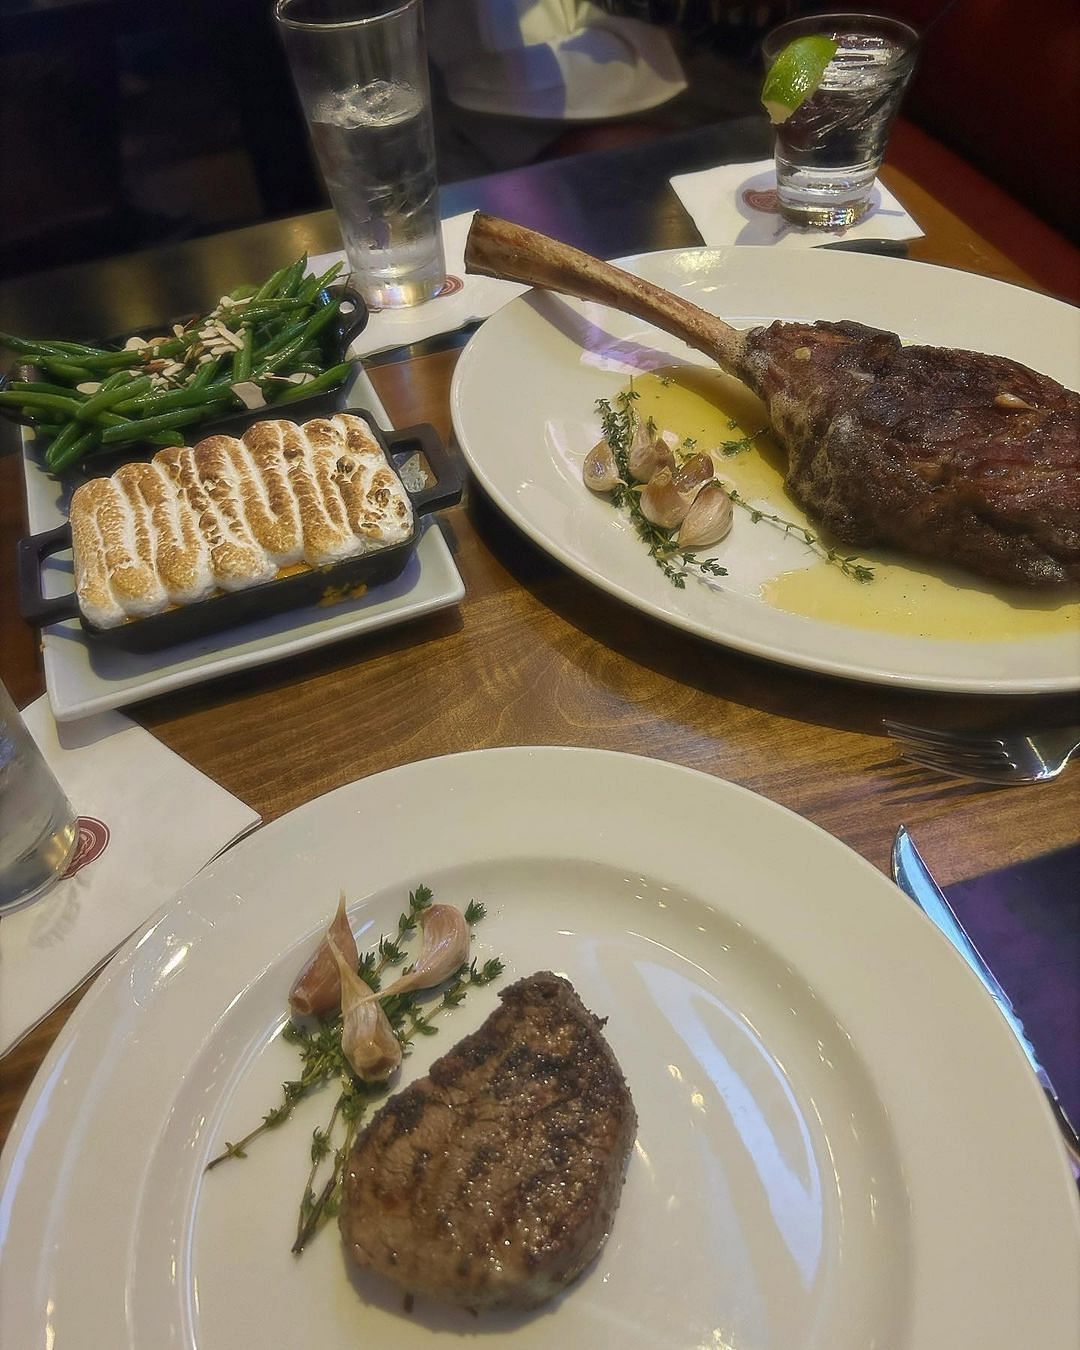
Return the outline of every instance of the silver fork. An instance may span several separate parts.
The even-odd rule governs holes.
[[[1017,731],[940,731],[883,719],[883,725],[902,756],[915,763],[941,772],[982,782],[1002,785],[1035,783],[1057,777],[1080,746],[1080,726],[1075,725],[1027,734]]]

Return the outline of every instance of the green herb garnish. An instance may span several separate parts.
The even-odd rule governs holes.
[[[734,503],[749,513],[753,522],[767,521],[776,525],[785,533],[799,537],[828,563],[838,566],[844,574],[860,582],[874,581],[874,571],[855,555],[844,556],[839,550],[825,546],[818,535],[809,529],[777,514],[766,512],[753,506],[734,489],[728,488],[728,493]]]
[[[370,1106],[389,1095],[388,1083],[367,1083],[356,1075],[342,1051],[342,1017],[340,1013],[300,1024],[289,1019],[281,1030],[282,1039],[297,1050],[301,1066],[300,1076],[282,1083],[282,1102],[267,1112],[260,1123],[236,1143],[226,1141],[224,1150],[207,1164],[207,1172],[230,1158],[246,1158],[248,1147],[257,1137],[287,1121],[297,1103],[330,1081],[336,1081],[339,1091],[326,1126],[314,1130],[309,1151],[310,1165],[299,1207],[293,1253],[300,1253],[322,1224],[338,1212],[345,1165],[361,1120]],[[480,964],[476,959],[462,965],[443,988],[436,1004],[428,1010],[432,991],[412,991],[384,998],[383,1009],[406,1055],[415,1037],[437,1035],[435,1022],[442,1012],[460,1006],[470,989],[491,983],[503,973],[504,963],[497,957]],[[432,904],[432,890],[422,885],[409,895],[407,909],[399,916],[395,938],[384,937],[358,961],[358,974],[377,992],[384,969],[404,962],[407,953],[402,945],[416,930],[421,913]],[[473,900],[465,909],[466,922],[473,926],[486,916],[485,906]],[[329,1173],[319,1186],[319,1174],[329,1161]]]

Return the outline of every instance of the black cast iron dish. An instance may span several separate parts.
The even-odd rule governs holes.
[[[81,613],[74,592],[53,599],[43,594],[42,565],[47,557],[71,546],[70,523],[18,542],[18,574],[21,613],[28,623],[39,628],[76,617],[91,641],[137,653],[159,650],[306,605],[332,603],[355,597],[360,591],[389,581],[402,572],[420,539],[421,516],[458,502],[462,492],[462,476],[432,426],[424,424],[384,434],[364,409],[347,410],[365,419],[399,477],[403,464],[417,456],[416,472],[401,481],[412,503],[415,517],[411,536],[400,543],[320,567],[300,571],[235,592],[219,592],[201,601],[105,629],[90,624]],[[338,411],[336,396],[323,394],[306,406],[301,417],[295,405],[288,409],[289,416],[274,419],[300,423]],[[234,416],[214,425],[217,432],[238,435],[258,421],[274,418],[272,410],[264,409]],[[422,475],[425,485],[409,487]]]

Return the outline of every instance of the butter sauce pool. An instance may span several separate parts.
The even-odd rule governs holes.
[[[807,550],[807,565],[772,576],[759,589],[757,598],[774,608],[819,621],[913,637],[985,642],[1052,636],[1080,630],[1080,594],[1074,589],[1053,596],[993,583],[958,569],[881,549],[859,554],[875,570],[872,583],[857,582]],[[638,377],[633,381],[638,415],[695,442],[695,450],[712,453],[720,479],[756,506],[819,531],[784,489],[784,454],[771,435],[758,436],[750,450],[724,455],[722,445],[752,435],[768,423],[762,404],[740,382],[714,369],[689,365],[674,365]],[[734,581],[748,531],[774,529],[738,510],[725,560]],[[836,542],[822,534],[827,545]]]

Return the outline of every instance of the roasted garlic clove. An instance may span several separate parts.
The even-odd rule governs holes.
[[[332,937],[328,935],[329,949],[337,967],[341,986],[342,1028],[341,1037],[342,1053],[357,1075],[366,1082],[383,1082],[402,1063],[402,1048],[376,995],[342,954]]]
[[[674,473],[674,481],[678,491],[692,496],[700,487],[714,478],[715,466],[710,456],[703,453],[697,453],[686,459]]]
[[[640,503],[642,514],[653,524],[664,529],[674,529],[682,523],[690,506],[690,498],[679,491],[675,484],[672,469],[665,466],[656,473],[640,493]]]
[[[337,911],[330,925],[327,935],[302,970],[293,985],[289,995],[289,1003],[293,1012],[301,1016],[322,1015],[335,1011],[341,1003],[341,985],[337,967],[328,944],[331,936],[347,960],[351,960],[354,971],[358,961],[358,951],[348,920],[345,908],[345,892],[341,891]]]
[[[649,483],[657,472],[665,467],[675,468],[675,461],[670,447],[662,437],[658,437],[647,425],[639,422],[637,426],[627,454],[627,463],[630,474],[637,482]]]
[[[420,956],[412,969],[400,977],[381,993],[380,997],[417,990],[432,988],[450,978],[468,958],[470,939],[469,929],[463,913],[452,905],[435,904],[423,911],[420,918],[423,934],[423,942]]]
[[[713,480],[705,484],[695,495],[679,531],[678,546],[684,549],[694,549],[708,546],[721,540],[731,529],[733,514],[732,500],[719,482]]]
[[[586,486],[591,490],[599,493],[610,492],[620,481],[618,468],[614,454],[608,442],[602,438],[585,457],[583,465],[583,479]]]

